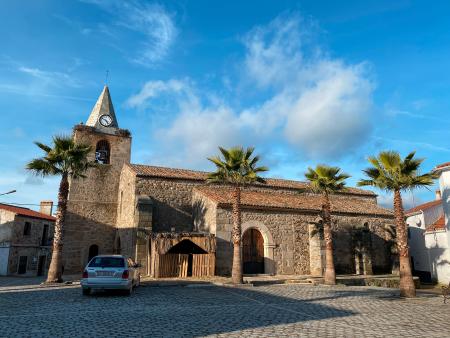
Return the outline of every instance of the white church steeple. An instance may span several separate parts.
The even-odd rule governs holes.
[[[114,128],[119,128],[111,98],[108,86],[105,86],[96,103],[91,112],[86,124],[88,126],[94,127],[105,133],[110,133],[114,132]]]

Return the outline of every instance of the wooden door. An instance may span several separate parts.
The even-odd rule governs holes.
[[[18,274],[25,274],[27,269],[27,256],[21,256],[19,257]]]
[[[195,277],[213,276],[214,274],[214,262],[215,258],[214,254],[194,254],[193,259],[192,276]]]
[[[242,240],[243,248],[243,269],[245,274],[257,274],[264,273],[264,240],[261,233],[255,229],[250,229],[245,232]]]
[[[159,271],[157,277],[163,278],[166,277],[176,277],[183,278],[187,277],[188,270],[188,266],[189,254],[166,254],[160,255],[159,266]]]

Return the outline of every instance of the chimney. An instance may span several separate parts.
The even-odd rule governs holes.
[[[435,200],[441,200],[441,192],[440,190],[436,190],[435,193]]]
[[[41,201],[40,204],[40,213],[41,213],[52,216],[53,202],[51,201]]]

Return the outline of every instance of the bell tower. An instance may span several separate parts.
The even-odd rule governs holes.
[[[89,156],[91,161],[95,161],[97,165],[93,168],[89,168],[85,178],[73,179],[70,183],[63,253],[64,257],[64,268],[66,273],[71,272],[78,273],[94,254],[113,253],[118,197],[118,190],[121,172],[124,165],[130,162],[131,148],[131,136],[128,130],[120,129],[110,95],[109,88],[105,85],[85,124],[76,125],[73,130],[74,142],[88,144],[93,148]]]

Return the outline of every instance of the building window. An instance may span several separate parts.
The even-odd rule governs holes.
[[[49,244],[48,241],[48,234],[49,226],[48,224],[44,224],[42,236],[41,241],[41,246],[47,246]]]
[[[20,256],[19,258],[18,271],[17,269],[18,274],[24,274],[26,273],[27,263],[27,256]]]
[[[97,144],[96,146],[95,159],[96,162],[102,164],[109,164],[110,162],[110,146],[107,140],[100,140]]]
[[[29,236],[31,233],[31,223],[29,222],[25,222],[23,234],[25,236]]]
[[[411,237],[411,230],[408,226],[407,231],[408,239],[412,238]]]

